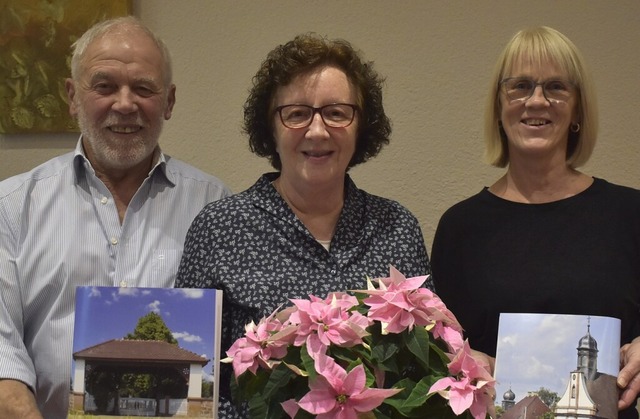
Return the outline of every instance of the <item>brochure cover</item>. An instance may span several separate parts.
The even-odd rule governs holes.
[[[500,316],[495,370],[496,386],[496,409],[500,419],[524,418],[605,418],[614,419],[618,417],[617,405],[618,395],[616,380],[619,369],[620,319],[596,316],[517,313],[502,313]]]
[[[222,291],[213,289],[78,287],[76,293],[72,372],[70,418],[80,418],[86,415],[143,416],[217,417],[218,383],[218,368],[220,356],[220,342]]]

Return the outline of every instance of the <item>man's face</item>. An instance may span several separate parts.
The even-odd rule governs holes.
[[[77,117],[83,136],[83,147],[96,171],[125,170],[144,165],[150,166],[153,152],[157,146],[164,120],[170,118],[175,99],[175,86],[166,86],[163,76],[164,63],[160,52],[152,40],[141,31],[134,29],[108,34],[92,42],[87,48],[81,62],[78,80],[67,80],[67,89],[70,101],[70,115]]]

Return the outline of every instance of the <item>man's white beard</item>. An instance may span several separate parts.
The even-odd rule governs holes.
[[[111,113],[100,126],[104,127],[124,122],[137,124],[144,127],[136,134],[131,135],[128,139],[117,138],[117,134],[110,135],[109,129],[98,127],[89,120],[82,106],[78,106],[78,123],[84,139],[91,149],[94,157],[98,160],[101,166],[117,169],[126,169],[134,166],[149,157],[157,145],[164,121],[161,117],[154,123],[144,123],[138,114],[135,120],[127,118],[121,118]]]

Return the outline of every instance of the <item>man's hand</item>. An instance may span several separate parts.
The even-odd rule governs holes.
[[[33,394],[25,384],[16,380],[4,379],[0,379],[0,417],[5,418],[38,419],[44,419],[39,411]]]
[[[622,391],[619,398],[618,407],[620,410],[625,409],[635,404],[640,388],[640,337],[636,337],[631,343],[623,345],[620,351],[620,364],[621,369],[618,375],[617,384]]]

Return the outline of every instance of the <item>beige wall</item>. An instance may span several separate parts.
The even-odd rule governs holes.
[[[266,162],[252,155],[241,132],[242,105],[253,74],[268,51],[298,33],[309,31],[350,40],[386,76],[385,105],[394,125],[391,143],[377,158],[351,171],[358,185],[368,191],[400,201],[420,218],[429,250],[438,219],[448,207],[494,181],[503,172],[482,163],[482,115],[488,80],[498,53],[514,32],[524,26],[546,24],[568,35],[583,52],[597,83],[601,119],[600,140],[590,163],[584,169],[587,173],[640,189],[640,43],[640,1],[476,1],[385,1],[367,0],[289,1],[134,0],[134,11],[166,40],[173,53],[178,104],[161,140],[165,151],[221,178],[236,192],[249,187],[262,172],[270,170]],[[75,146],[76,135],[0,136],[0,180],[23,171]]]

